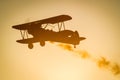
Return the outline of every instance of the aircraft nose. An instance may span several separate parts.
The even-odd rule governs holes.
[[[85,40],[87,38],[83,37],[80,37],[80,40]]]

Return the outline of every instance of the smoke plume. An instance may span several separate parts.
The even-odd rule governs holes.
[[[65,50],[69,50],[67,51],[73,52],[73,54],[78,56],[83,59],[88,59],[95,63],[96,63],[96,64],[99,68],[103,68],[109,70],[110,71],[115,75],[116,75],[120,74],[120,67],[117,63],[113,63],[113,62],[108,60],[104,57],[96,58],[90,55],[91,54],[87,52],[87,51],[73,48],[71,45],[65,44],[58,44],[59,47]]]

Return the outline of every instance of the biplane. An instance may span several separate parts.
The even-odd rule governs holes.
[[[16,42],[24,44],[28,44],[28,48],[31,49],[33,48],[33,43],[39,42],[41,46],[45,46],[45,42],[47,41],[56,42],[60,42],[62,43],[73,44],[75,48],[80,42],[80,41],[86,39],[85,37],[79,37],[79,35],[77,31],[73,31],[65,29],[65,25],[64,22],[72,19],[72,17],[68,15],[60,15],[58,16],[57,16],[45,19],[40,20],[27,23],[16,25],[12,26],[12,28],[20,30],[21,35],[22,39],[18,40],[16,40]],[[55,31],[47,29],[48,25],[51,25],[49,24],[54,25],[52,24],[57,24],[58,30],[59,31]],[[32,35],[30,38],[29,35]],[[43,25],[44,23],[44,27]]]

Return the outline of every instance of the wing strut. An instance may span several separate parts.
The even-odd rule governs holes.
[[[65,30],[65,26],[64,22],[60,22],[59,24],[58,22],[58,29],[60,32],[63,26],[63,30]]]
[[[28,38],[28,34],[27,30],[22,30],[24,31],[20,30],[21,35],[22,39]]]
[[[47,23],[44,28],[45,28],[49,25]]]
[[[65,24],[66,23],[62,22],[64,30],[65,30]]]

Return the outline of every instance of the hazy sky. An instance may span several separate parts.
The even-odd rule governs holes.
[[[112,71],[114,67],[113,66],[117,64],[119,68],[120,62],[120,1],[118,0],[22,0],[1,0],[0,3],[0,34],[1,38],[0,43],[0,76],[1,80],[120,80],[120,74],[116,75],[113,74]],[[70,15],[72,18],[72,20],[66,22],[66,28],[74,31],[76,30],[79,32],[80,36],[83,36],[87,38],[86,40],[82,41],[81,40],[81,44],[77,46],[77,50],[87,51],[87,53],[91,56],[93,56],[88,59],[85,59],[78,56],[74,55],[74,53],[79,53],[74,50],[72,50],[68,51],[61,48],[62,47],[57,46],[57,43],[53,44],[46,42],[45,48],[40,46],[39,47],[39,43],[34,44],[34,48],[32,50],[28,49],[27,45],[16,43],[16,40],[21,38],[20,34],[18,30],[12,29],[12,26],[17,24],[21,24],[26,22],[38,20],[54,16],[60,15],[63,14]],[[105,67],[101,68],[98,66],[96,61],[100,62],[100,57],[102,57],[102,61],[107,64],[108,61],[109,63],[106,68],[106,64]]]

